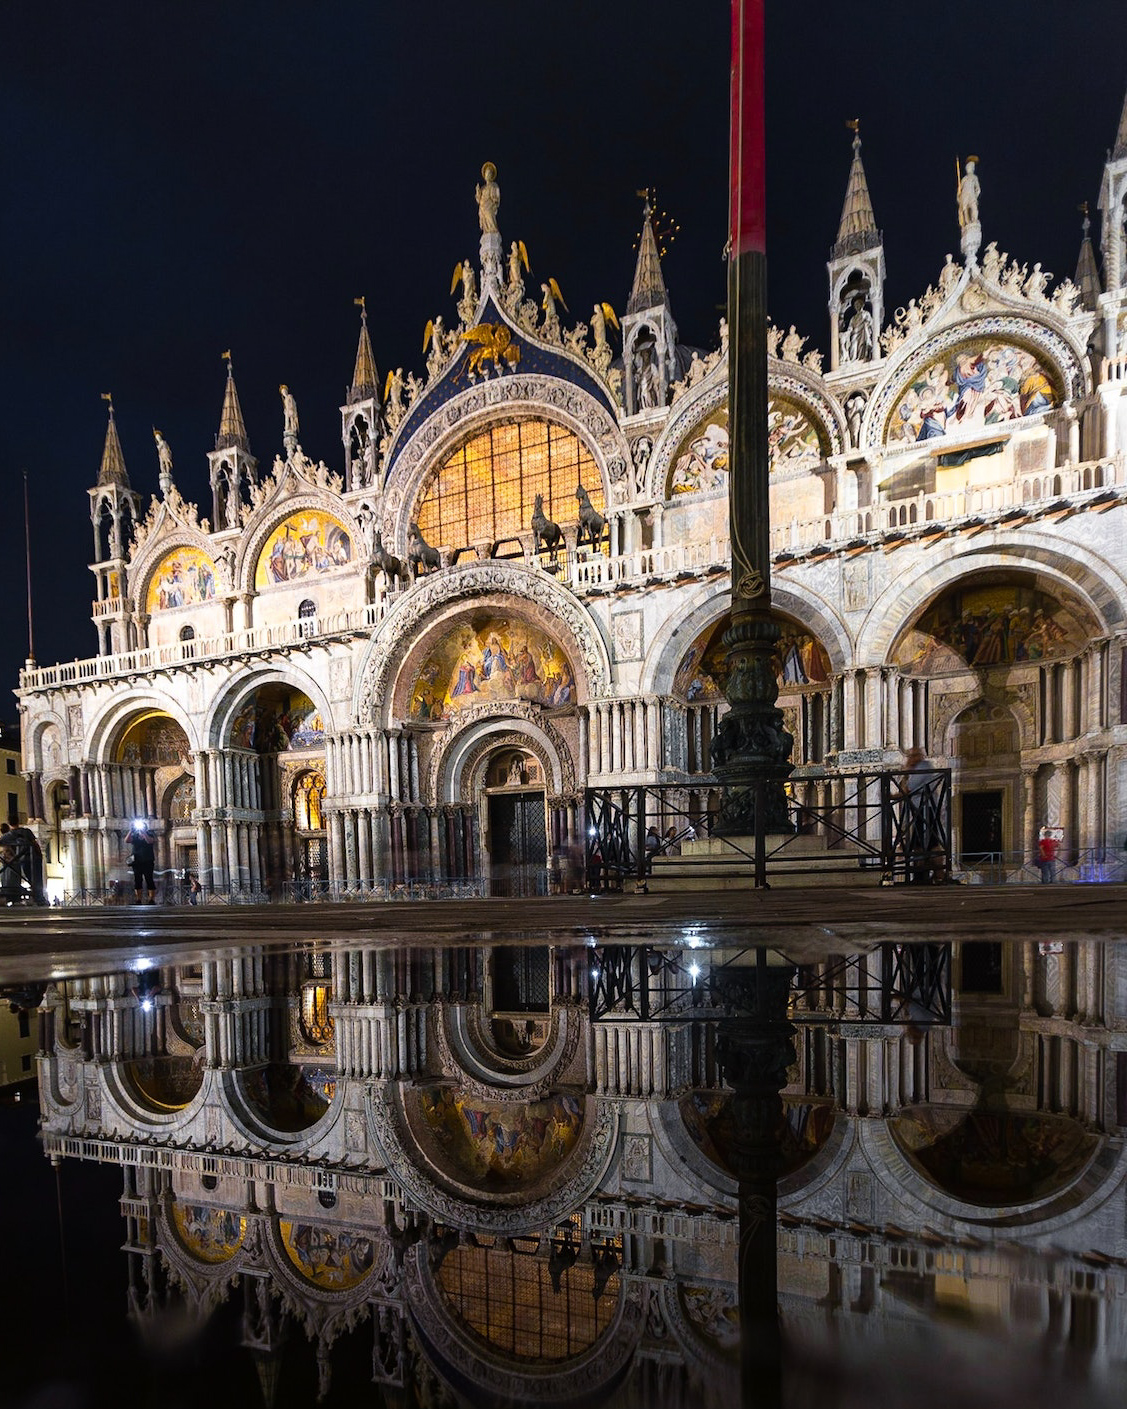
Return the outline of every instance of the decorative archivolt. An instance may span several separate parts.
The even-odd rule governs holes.
[[[480,382],[439,404],[417,427],[389,465],[385,485],[385,541],[395,541],[397,553],[406,553],[409,526],[417,501],[432,473],[467,440],[497,421],[525,418],[556,422],[575,434],[591,453],[599,469],[607,502],[622,502],[630,496],[622,487],[629,488],[629,447],[611,410],[594,394],[576,383],[549,376],[517,373]]]
[[[105,701],[100,712],[90,721],[87,729],[85,758],[92,764],[105,764],[114,762],[111,751],[129,725],[142,715],[153,713],[166,715],[180,727],[187,739],[189,751],[193,755],[200,745],[196,730],[190,717],[176,700],[150,692],[140,695],[119,693]]]
[[[487,597],[509,598],[518,612],[523,604],[541,609],[569,631],[577,656],[574,664],[581,669],[586,699],[605,693],[612,677],[608,648],[592,619],[578,601],[552,577],[499,561],[470,562],[426,577],[416,588],[401,598],[373,637],[363,669],[359,672],[355,708],[361,723],[379,726],[384,708],[390,702],[389,689],[407,654],[427,626],[435,624],[446,609]]]
[[[541,765],[544,778],[552,782],[552,790],[564,793],[574,792],[576,785],[575,764],[565,739],[555,725],[534,707],[522,701],[495,701],[468,710],[451,722],[449,730],[440,735],[431,759],[428,796],[441,803],[456,800],[471,804],[478,798],[478,769],[485,756],[505,747],[519,748],[535,754]],[[523,720],[524,728],[506,728]]]
[[[1003,344],[1013,344],[1033,352],[1059,379],[1059,392],[1066,399],[1080,399],[1088,389],[1088,374],[1085,368],[1083,351],[1062,331],[1037,318],[1004,312],[996,312],[949,325],[924,340],[908,344],[891,359],[883,377],[866,405],[860,433],[861,447],[876,447],[884,444],[887,426],[893,410],[915,378],[959,345],[981,339],[990,339]]]
[[[201,732],[207,748],[223,748],[228,746],[234,722],[240,710],[255,691],[265,686],[276,684],[304,693],[320,712],[326,734],[332,733],[336,727],[328,700],[317,681],[290,662],[285,665],[254,669],[231,680],[219,691],[212,702]]]
[[[665,500],[667,483],[674,458],[688,435],[710,415],[726,407],[728,396],[727,363],[725,358],[695,389],[678,399],[651,454],[646,472],[645,497],[657,501]],[[824,457],[841,453],[847,445],[844,414],[836,402],[824,391],[816,374],[788,362],[784,371],[782,362],[772,359],[768,366],[768,396],[795,403],[816,431]]]

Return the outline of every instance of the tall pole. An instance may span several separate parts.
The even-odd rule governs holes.
[[[31,564],[28,482],[28,473],[25,467],[23,474],[25,528],[25,551],[28,645],[28,654],[25,664],[28,669],[34,668],[35,662],[33,635]]]
[[[726,694],[731,709],[721,722],[713,746],[714,768],[724,787],[719,830],[730,835],[756,835],[758,842],[757,884],[762,884],[763,835],[789,830],[783,784],[793,768],[788,760],[794,740],[783,727],[774,668],[774,649],[780,633],[771,615],[770,576],[769,459],[767,439],[767,389],[764,84],[764,0],[732,0],[729,272],[728,277],[731,591],[731,623],[724,636],[729,672]]]

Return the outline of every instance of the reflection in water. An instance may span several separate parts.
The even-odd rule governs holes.
[[[723,1405],[739,1403],[738,1220],[733,1172],[740,1133],[719,1063],[726,1028],[709,965],[741,956],[630,950],[613,991],[591,981],[615,956],[578,946],[550,951],[548,997],[539,1009],[505,1013],[494,1005],[494,950],[310,948],[284,954],[251,951],[154,973],[114,972],[13,992],[17,1006],[40,1007],[42,1144],[50,1159],[121,1166],[127,1315],[149,1344],[221,1321],[251,1366],[265,1406],[303,1402],[281,1365],[304,1361],[325,1402],[434,1406],[517,1404]],[[1127,1350],[1127,1261],[1122,1134],[1127,1125],[1127,956],[1113,945],[1035,946],[1018,942],[992,952],[928,949],[944,991],[889,990],[890,976],[925,971],[889,949],[797,969],[791,1001],[796,1056],[782,1099],[777,1255],[786,1362],[783,1401],[796,1407],[962,1400],[968,1404],[1096,1402],[1118,1390]]]

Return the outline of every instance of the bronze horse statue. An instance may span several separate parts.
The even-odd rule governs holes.
[[[540,551],[541,546],[555,553],[562,540],[562,532],[558,525],[546,516],[543,510],[543,495],[539,493],[535,497],[534,511],[531,520],[531,527],[534,533],[534,551]]]
[[[577,547],[583,544],[585,535],[593,549],[600,547],[607,520],[592,506],[587,490],[580,483],[574,493],[579,503],[579,529],[577,539]]]
[[[410,575],[407,565],[400,559],[389,552],[384,547],[382,541],[382,531],[377,530],[375,537],[371,555],[371,561],[376,568],[383,571],[390,580],[398,579],[405,583],[409,583]]]
[[[440,569],[442,565],[439,551],[426,542],[416,522],[412,521],[409,529],[408,552],[408,564],[417,580],[421,568],[428,571]]]

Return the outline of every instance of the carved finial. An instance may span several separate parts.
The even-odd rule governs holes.
[[[108,403],[108,407],[109,417],[112,419],[114,415],[114,411],[112,393],[101,393],[101,399]]]

